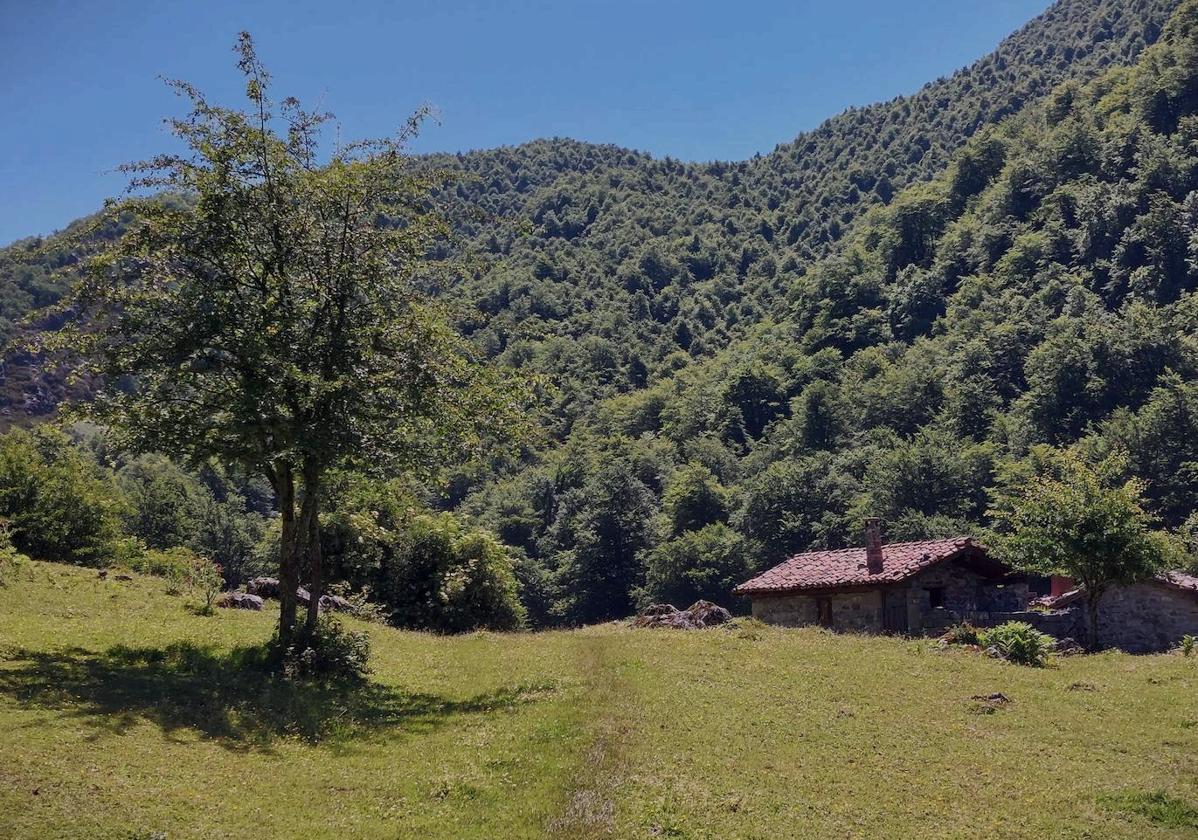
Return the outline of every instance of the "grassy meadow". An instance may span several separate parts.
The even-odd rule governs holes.
[[[436,637],[370,625],[375,675],[364,688],[322,688],[269,677],[247,664],[273,628],[271,612],[198,615],[193,597],[166,594],[159,578],[101,579],[91,570],[29,562],[0,591],[0,838],[202,838],[233,837],[423,838],[626,837],[727,838],[830,837],[1198,837],[1198,660],[1173,655],[1134,657],[1116,653],[1060,659],[1047,669],[1020,668],[962,650],[940,651],[929,641],[858,637],[748,625],[704,631],[636,631],[615,624],[561,632]]]

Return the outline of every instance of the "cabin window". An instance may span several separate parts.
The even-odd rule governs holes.
[[[943,608],[945,604],[945,587],[929,587],[927,591],[929,598],[929,606],[933,609]]]

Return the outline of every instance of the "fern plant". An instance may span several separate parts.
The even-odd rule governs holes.
[[[985,631],[981,635],[981,644],[1001,658],[1017,664],[1040,667],[1045,664],[1056,643],[1054,638],[1037,630],[1026,622],[1010,621]]]

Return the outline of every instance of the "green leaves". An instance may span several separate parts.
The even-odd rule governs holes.
[[[86,565],[103,565],[109,561],[122,534],[121,521],[124,505],[118,489],[111,478],[75,448],[65,434],[49,426],[42,426],[32,431],[14,430],[0,437],[0,520],[6,521],[14,545],[21,551],[37,559]]]
[[[1153,528],[1155,521],[1142,507],[1143,483],[1136,479],[1123,480],[1127,461],[1120,455],[1110,456],[1092,467],[1073,452],[1037,449],[1035,471],[1028,475],[1009,477],[1007,485],[997,495],[992,514],[1000,533],[995,549],[1002,558],[1018,567],[1047,574],[1063,574],[1076,579],[1096,594],[1113,585],[1132,583],[1149,577],[1166,566],[1174,556],[1169,537]]]
[[[419,113],[393,138],[338,145],[321,158],[322,127],[332,115],[305,112],[295,99],[286,99],[277,114],[269,96],[270,80],[245,32],[236,46],[251,108],[241,111],[214,105],[185,82],[173,85],[191,104],[191,114],[170,124],[188,153],[129,164],[132,190],[168,187],[185,195],[181,203],[134,197],[109,207],[107,217],[128,219],[123,236],[89,260],[85,277],[68,304],[83,317],[44,345],[46,349],[76,349],[101,387],[88,413],[115,428],[129,446],[202,460],[212,456],[262,470],[281,459],[386,472],[435,465],[481,448],[485,440],[516,435],[527,425],[521,389],[513,378],[485,368],[447,325],[443,312],[425,300],[415,284],[432,244],[445,233],[445,224],[426,208],[435,176],[413,168],[401,151],[426,112]]]

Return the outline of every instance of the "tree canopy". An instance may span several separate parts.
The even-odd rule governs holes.
[[[1155,521],[1143,508],[1143,483],[1135,479],[1120,480],[1126,466],[1120,456],[1110,456],[1093,468],[1072,453],[1044,449],[1036,451],[1035,473],[1027,477],[1015,476],[998,495],[994,515],[1001,535],[996,546],[999,555],[1018,568],[1071,577],[1084,587],[1089,611],[1089,647],[1098,649],[1100,599],[1112,586],[1141,582],[1166,568],[1173,552],[1168,536],[1154,529]]]
[[[331,468],[390,475],[481,444],[484,429],[497,434],[519,423],[517,391],[498,370],[480,363],[418,287],[427,272],[426,255],[447,228],[426,204],[438,173],[412,166],[403,149],[424,116],[418,112],[395,137],[335,145],[326,159],[320,153],[331,115],[306,111],[291,97],[276,104],[269,96],[270,79],[246,33],[236,47],[248,103],[245,111],[214,105],[187,82],[170,83],[190,103],[191,113],[168,123],[187,151],[126,165],[134,196],[111,205],[100,220],[121,219],[123,234],[90,258],[81,280],[66,301],[79,317],[40,346],[82,358],[80,371],[97,384],[83,411],[115,431],[121,444],[136,450],[165,452],[199,463],[212,459],[262,473],[271,484],[282,522],[280,561],[283,605],[279,639],[290,637],[300,565],[306,567],[310,597],[307,628],[314,629],[322,585],[319,530],[320,487]]]

